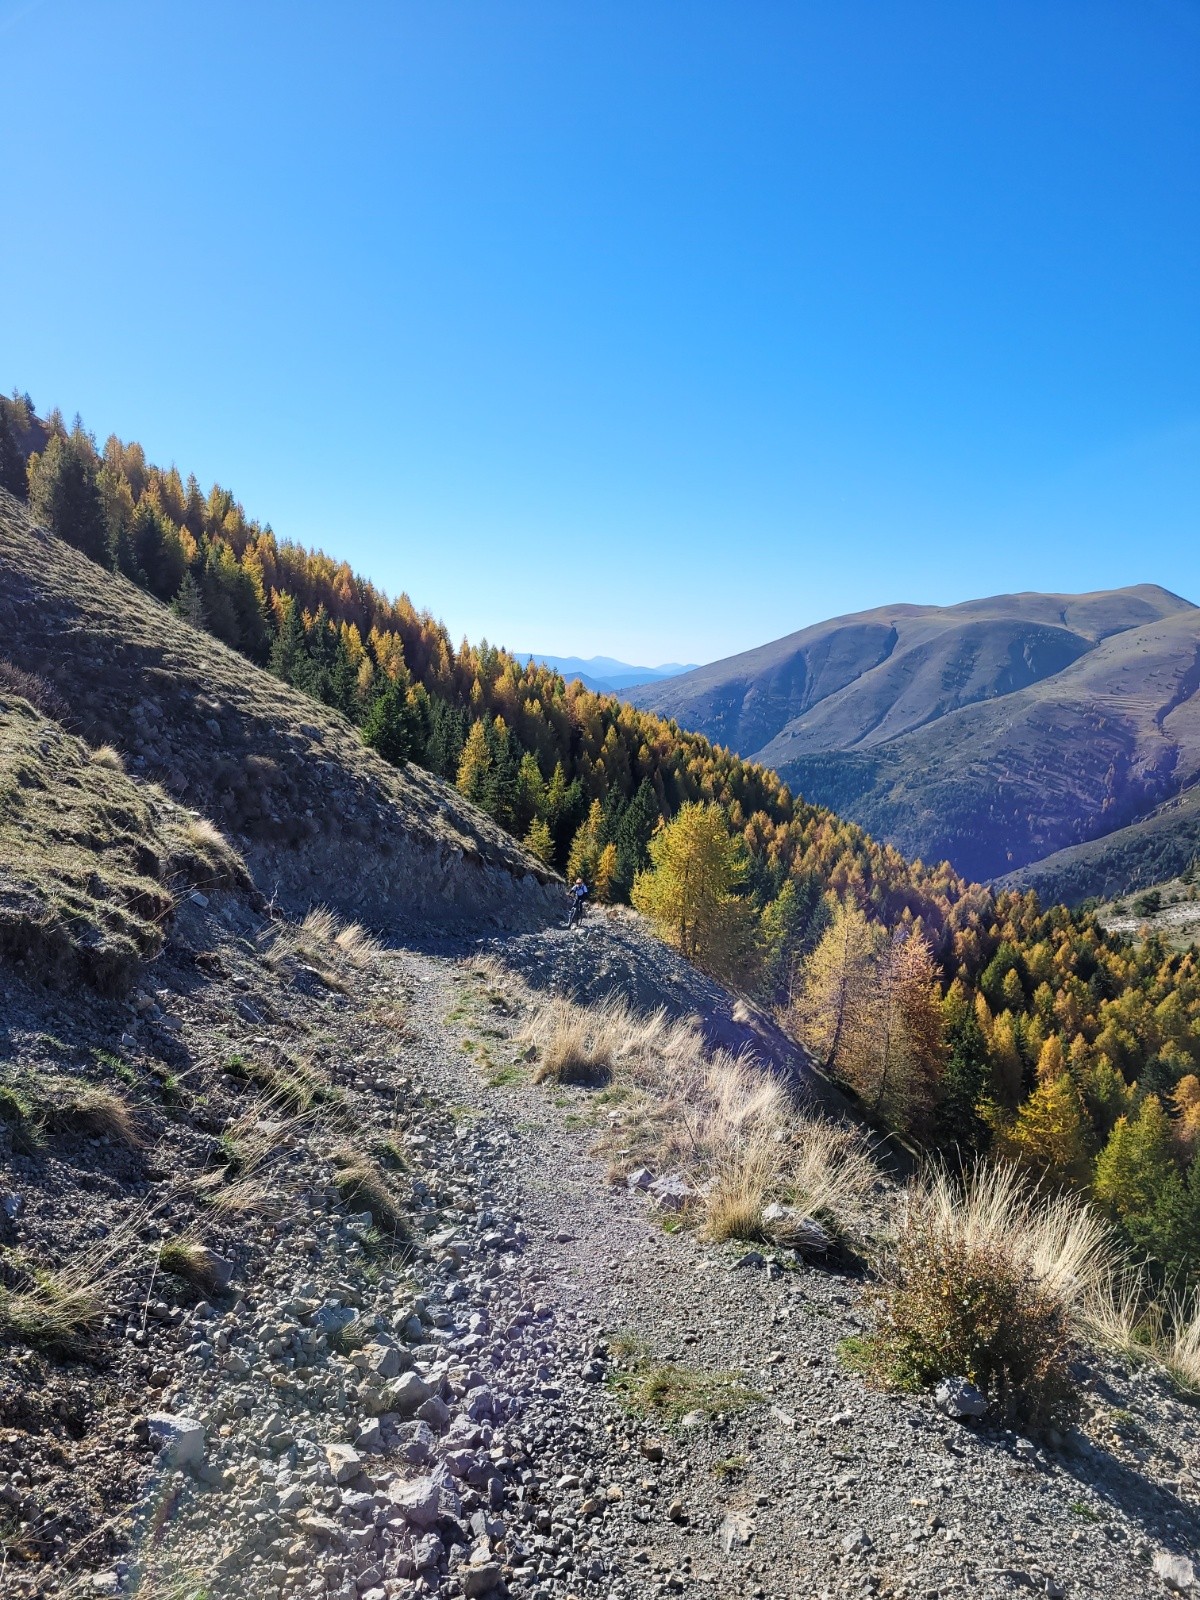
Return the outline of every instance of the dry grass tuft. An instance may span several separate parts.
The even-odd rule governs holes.
[[[160,1269],[181,1279],[203,1295],[211,1297],[220,1291],[222,1279],[215,1254],[194,1235],[185,1234],[163,1241],[159,1251],[158,1262]]]
[[[137,1226],[144,1221],[144,1211],[138,1211],[106,1239],[63,1267],[49,1268],[38,1266],[11,1252],[0,1258],[0,1342],[26,1345],[65,1359],[93,1357],[115,1283],[136,1253]]]
[[[524,994],[525,1019],[519,1036],[536,1056],[535,1080],[609,1086],[600,1098],[615,1107],[603,1148],[612,1158],[609,1181],[620,1181],[636,1165],[685,1177],[698,1194],[691,1211],[706,1236],[715,1240],[764,1238],[763,1209],[777,1200],[837,1227],[850,1226],[880,1175],[861,1139],[845,1129],[801,1115],[784,1085],[751,1057],[707,1052],[697,1018],[670,1020],[664,1010],[642,1016],[614,997],[588,1008],[561,998],[544,999]]]
[[[1161,1334],[1162,1311],[1148,1302],[1147,1284],[1143,1273],[1130,1264],[1115,1264],[1111,1272],[1099,1275],[1088,1287],[1081,1301],[1079,1311],[1082,1326],[1093,1342],[1129,1360],[1137,1361],[1152,1357]]]
[[[367,968],[382,953],[382,944],[357,922],[345,922],[324,906],[312,907],[300,923],[278,926],[270,936],[267,960],[278,971],[303,963],[327,986],[339,992],[350,992],[346,977],[352,969]]]
[[[408,1229],[399,1198],[392,1189],[384,1172],[374,1161],[347,1146],[341,1146],[334,1153],[334,1180],[344,1204],[370,1211],[374,1226],[397,1238],[408,1237]]]
[[[334,937],[334,942],[338,950],[356,967],[364,967],[369,965],[382,953],[383,945],[358,922],[350,922],[341,926]]]
[[[204,1175],[198,1182],[200,1197],[215,1213],[271,1219],[282,1215],[288,1183],[286,1169],[294,1151],[311,1133],[318,1115],[315,1111],[289,1115],[277,1100],[262,1095],[228,1125],[220,1140],[222,1166]]]
[[[92,749],[90,756],[93,765],[102,767],[115,772],[124,773],[125,769],[124,759],[119,751],[109,743]]]
[[[1180,1299],[1169,1304],[1167,1324],[1156,1341],[1156,1352],[1163,1368],[1181,1390],[1190,1396],[1200,1396],[1200,1292],[1196,1292],[1189,1300]]]
[[[256,1086],[265,1096],[264,1103],[274,1115],[292,1116],[305,1114],[320,1106],[336,1106],[342,1097],[321,1071],[309,1063],[293,1062],[275,1063],[234,1054],[224,1062],[224,1071],[235,1079]]]
[[[135,1110],[121,1095],[102,1086],[71,1084],[58,1090],[59,1097],[51,1100],[47,1110],[48,1119],[52,1127],[66,1128],[90,1138],[106,1138],[129,1149],[141,1149],[144,1143]]]
[[[876,1331],[864,1347],[865,1366],[880,1381],[903,1388],[920,1388],[948,1376],[965,1376],[987,1394],[997,1415],[1032,1426],[1069,1419],[1078,1401],[1069,1369],[1070,1339],[1092,1293],[1113,1275],[1113,1255],[1108,1229],[1086,1204],[1074,1196],[1045,1194],[1030,1186],[1013,1166],[989,1163],[958,1182],[942,1170],[910,1186],[891,1255],[875,1298]]]

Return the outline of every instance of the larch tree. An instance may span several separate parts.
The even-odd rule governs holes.
[[[656,924],[661,934],[699,965],[728,972],[740,963],[744,955],[745,918],[740,914],[734,891],[740,886],[746,866],[740,840],[731,835],[722,809],[715,803],[690,802],[682,806],[673,821],[660,828],[649,843],[651,867],[637,875],[633,888],[633,904]]]
[[[831,923],[801,969],[799,991],[795,1004],[796,1025],[804,1044],[833,1071],[842,1065],[842,1053],[850,1041],[860,1037],[864,1021],[870,1009],[876,956],[881,936],[856,904],[838,901]]]
[[[467,799],[482,806],[486,798],[492,765],[492,758],[484,724],[479,720],[471,725],[462,753],[457,772],[456,783],[459,790]]]

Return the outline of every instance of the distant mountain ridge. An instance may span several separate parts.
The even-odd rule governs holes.
[[[561,673],[567,681],[577,679],[594,692],[614,694],[623,692],[635,686],[655,682],[696,670],[693,664],[667,663],[654,668],[633,665],[613,658],[598,656],[587,659],[572,656],[564,657],[534,652],[517,652],[517,658],[523,663],[535,661]]]
[[[1038,861],[1139,824],[1159,807],[1200,781],[1200,610],[1191,602],[1156,585],[1076,595],[1021,593],[939,607],[901,604],[834,618],[748,652],[659,683],[635,687],[625,697],[773,768],[808,800],[831,806],[903,850],[926,860],[948,859],[967,876],[988,880],[1012,873],[1036,887]],[[1080,881],[1098,874],[1110,887],[1114,869],[1094,842],[1074,870]],[[1124,835],[1121,862],[1138,858]],[[1061,859],[1052,874],[1059,893],[1064,884]]]

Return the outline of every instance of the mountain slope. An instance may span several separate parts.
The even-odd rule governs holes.
[[[0,490],[0,650],[24,670],[45,679],[69,709],[69,725],[93,744],[116,744],[134,775],[156,778],[173,795],[207,815],[243,843],[255,880],[264,891],[304,907],[322,901],[383,928],[428,920],[540,924],[556,901],[547,870],[453,788],[415,765],[397,771],[368,749],[345,719],[251,664],[137,589],[37,527],[22,504]]]
[[[808,799],[834,807],[908,853],[928,859],[947,858],[966,875],[987,879],[1136,821],[1200,775],[1200,611],[1186,601],[1152,585],[1096,594],[1001,596],[948,608],[897,606],[834,620],[664,684],[632,690],[629,697],[773,767]]]

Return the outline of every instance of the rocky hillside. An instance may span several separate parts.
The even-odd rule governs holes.
[[[538,925],[558,902],[548,871],[451,787],[417,766],[396,770],[367,748],[346,720],[263,672],[119,577],[100,569],[64,542],[38,530],[22,504],[0,490],[0,655],[42,681],[71,730],[95,746],[114,745],[133,776],[155,779],[176,800],[212,820],[242,846],[261,891],[301,910],[321,902],[383,928],[423,923],[479,925],[491,918]]]
[[[2,1279],[0,1290],[0,1516],[5,1596],[118,1595],[204,1600],[417,1600],[430,1594],[493,1600],[638,1600],[675,1594],[924,1596],[951,1593],[1156,1596],[1189,1584],[1199,1535],[1192,1416],[1161,1374],[1080,1349],[1073,1359],[1085,1406],[1077,1427],[1036,1435],[945,1414],[929,1396],[885,1394],[856,1375],[845,1354],[867,1327],[873,1279],[857,1251],[710,1243],[679,1225],[686,1179],[629,1164],[628,1087],[541,1082],[527,1027],[542,1002],[522,972],[603,1006],[636,970],[646,999],[661,948],[627,920],[491,944],[483,960],[459,943],[375,951],[318,919],[303,927],[272,919],[235,888],[183,897],[159,961],[129,1001],[56,993],[3,968],[7,1052],[0,1092]],[[885,1226],[897,1196],[878,1172],[861,1237]],[[660,973],[683,1018],[685,977]]]
[[[1078,596],[1016,594],[947,608],[899,606],[832,620],[765,647],[630,694],[630,698],[772,767],[809,800],[830,805],[914,857],[948,860],[966,876],[987,880],[1022,868],[1036,877],[1036,864],[1054,853],[1140,823],[1164,801],[1190,788],[1200,775],[1200,727],[1195,700],[1200,678],[1200,613],[1189,602],[1152,586]]]

